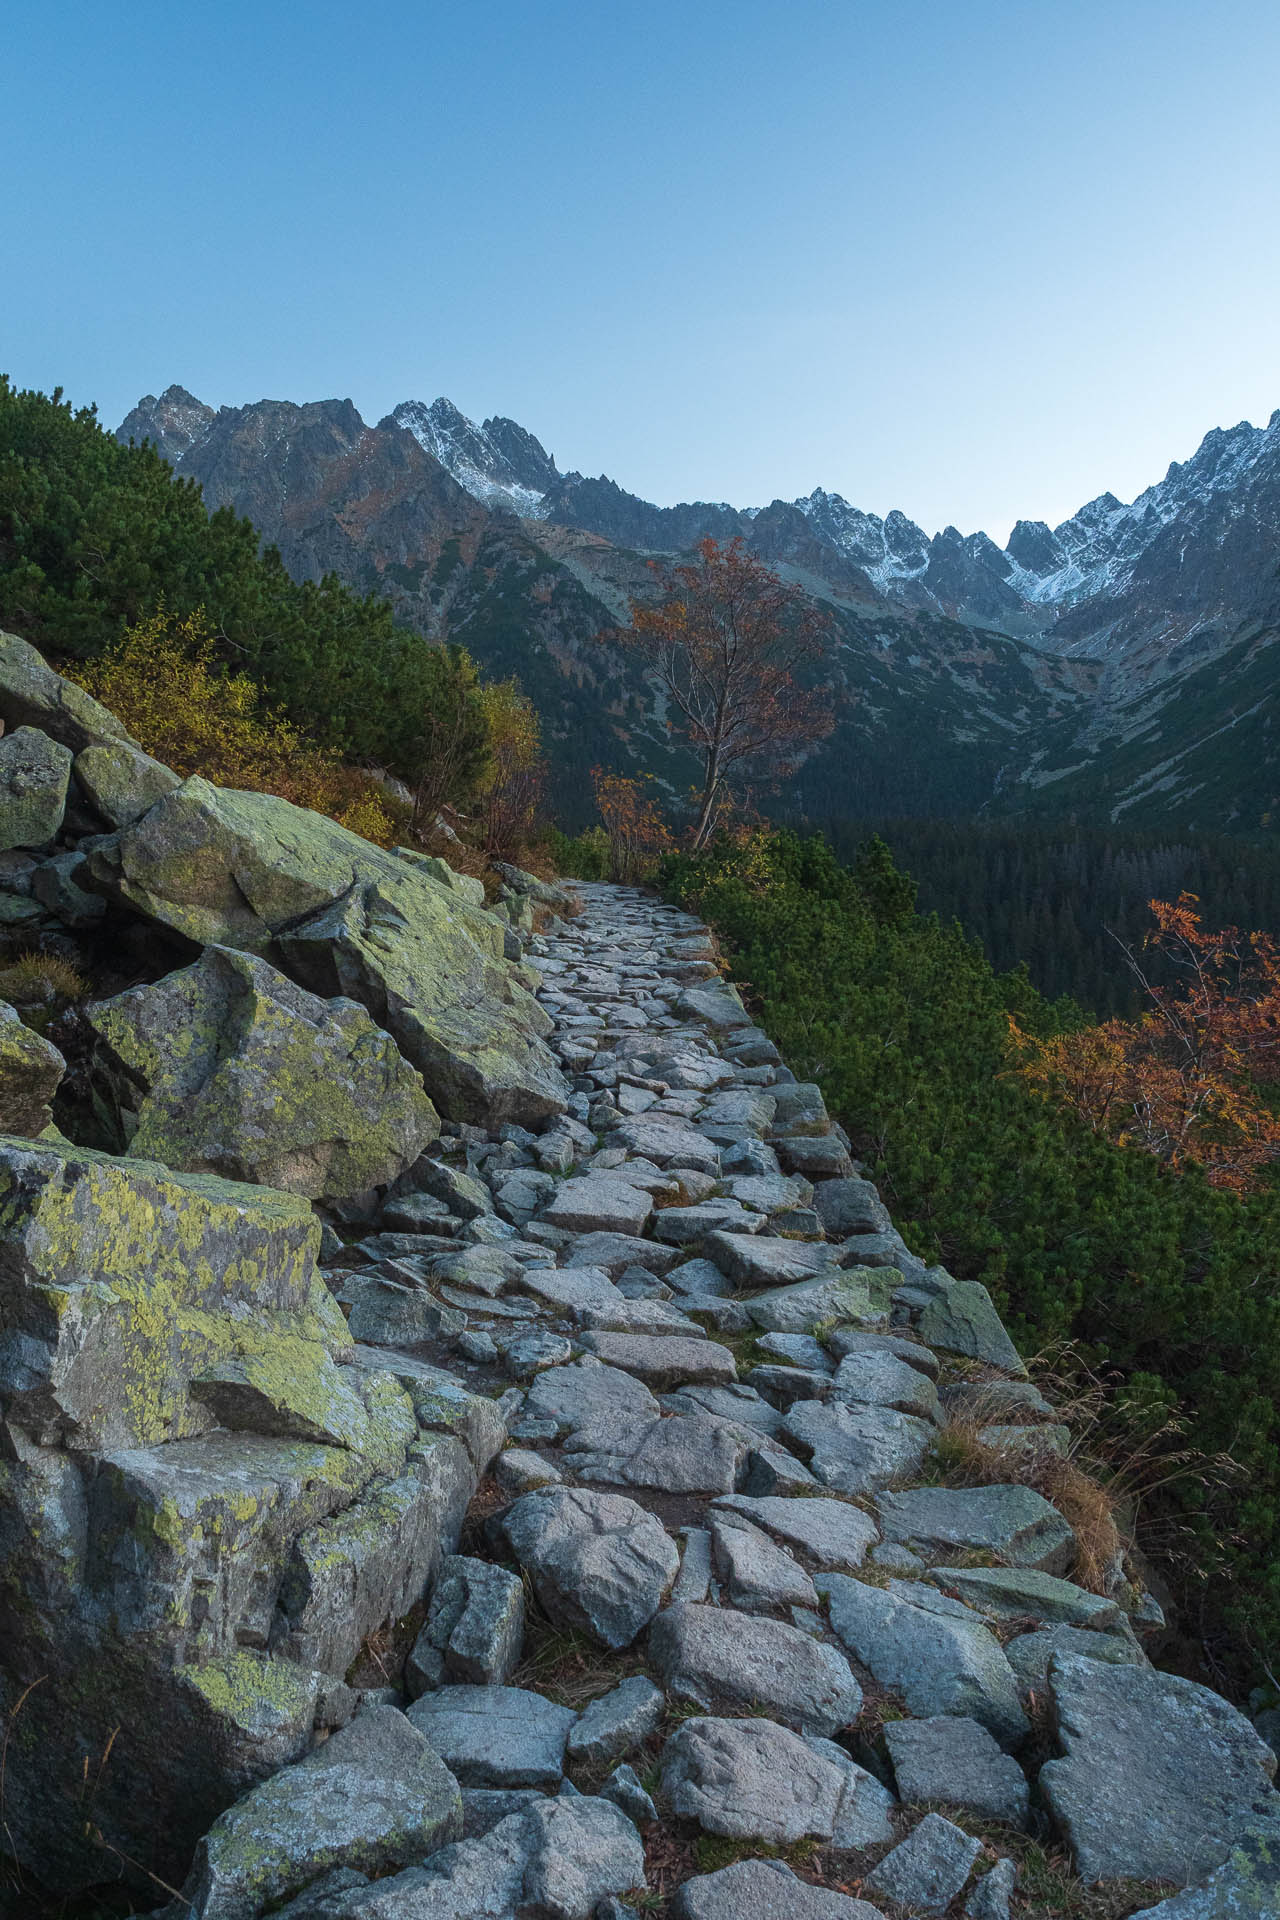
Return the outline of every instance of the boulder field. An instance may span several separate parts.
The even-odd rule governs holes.
[[[498,908],[441,860],[384,851],[286,803],[174,778],[21,641],[0,640],[0,864],[0,927],[82,967],[91,994],[40,1033],[0,1006],[0,1705],[3,1721],[0,1915],[126,1911],[182,1920],[520,1920],[863,1920],[1049,1913],[1020,1864],[1035,1838],[1120,1913],[1199,1920],[1280,1912],[1280,1807],[1273,1751],[1226,1699],[1151,1664],[1160,1611],[1121,1552],[1096,1592],[1080,1585],[1072,1520],[1030,1483],[1070,1428],[1029,1379],[986,1292],[912,1256],[814,1086],[799,1084],[719,972],[697,920],[630,889],[581,885],[572,899],[508,868]],[[951,1485],[935,1443],[956,1421],[995,1437],[1009,1471],[989,1485]]]

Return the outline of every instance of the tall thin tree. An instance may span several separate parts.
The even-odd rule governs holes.
[[[632,626],[608,637],[638,649],[661,685],[680,727],[704,764],[692,845],[702,847],[714,830],[730,778],[748,765],[768,766],[776,773],[785,771],[799,751],[827,736],[834,723],[829,695],[802,683],[797,674],[819,660],[831,623],[829,614],[799,589],[784,582],[738,538],[723,547],[709,538],[700,543],[695,561],[671,567],[652,562],[663,592],[659,605],[632,603]]]

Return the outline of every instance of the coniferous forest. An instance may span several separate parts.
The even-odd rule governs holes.
[[[916,881],[918,911],[958,923],[980,943],[994,971],[1002,974],[1024,963],[1036,988],[1050,1001],[1065,995],[1099,1018],[1138,1011],[1143,995],[1124,959],[1124,948],[1140,948],[1150,925],[1150,900],[1175,900],[1182,891],[1198,895],[1207,922],[1251,929],[1280,929],[1280,848],[1273,838],[1194,835],[897,818],[881,820],[818,822],[839,859],[850,862],[873,833],[886,841],[898,867]]]

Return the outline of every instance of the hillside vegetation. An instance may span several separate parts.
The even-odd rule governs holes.
[[[164,608],[179,623],[201,614],[216,664],[248,677],[265,698],[317,746],[383,766],[413,784],[428,770],[433,753],[429,717],[469,701],[476,678],[463,652],[434,645],[394,623],[392,604],[380,594],[356,595],[331,574],[317,581],[292,579],[274,547],[261,548],[254,525],[228,508],[207,512],[199,485],[176,477],[151,446],[122,446],[99,426],[93,408],[74,410],[59,397],[19,391],[0,375],[0,625],[15,629],[57,661],[94,660],[119,641],[127,629]]]
[[[851,862],[872,832],[886,841],[897,865],[917,883],[919,908],[959,922],[981,944],[997,973],[1025,963],[1037,988],[1050,999],[1069,994],[1092,1014],[1133,1015],[1141,1006],[1141,990],[1124,961],[1123,948],[1140,945],[1150,923],[1149,902],[1154,898],[1173,900],[1184,890],[1198,896],[1208,923],[1266,929],[1280,928],[1280,848],[1267,839],[1069,826],[864,817],[819,821],[839,859]]]
[[[1035,1095],[1011,1068],[1009,1014],[1025,1032],[1048,1034],[1082,1020],[1070,1002],[1047,1003],[1021,971],[999,975],[959,928],[915,913],[913,888],[876,841],[852,867],[842,867],[823,840],[783,835],[666,861],[662,880],[669,897],[706,915],[726,945],[734,975],[755,999],[761,1020],[797,1072],[815,1078],[878,1182],[911,1249],[989,1287],[1025,1353],[1073,1341],[1083,1363],[1102,1367],[1153,1425],[1179,1405],[1200,1464],[1190,1473],[1167,1460],[1169,1479],[1145,1504],[1147,1541],[1185,1550],[1185,1623],[1222,1660],[1228,1645],[1259,1651],[1280,1629],[1280,1202],[1267,1184],[1243,1200],[1210,1187],[1197,1167],[1175,1174],[1144,1153],[1111,1144]]]

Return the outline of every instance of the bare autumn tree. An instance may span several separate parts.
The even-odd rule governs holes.
[[[746,762],[765,762],[784,772],[798,750],[827,736],[834,723],[828,701],[798,681],[796,672],[820,656],[830,617],[797,589],[786,584],[737,538],[723,547],[709,538],[698,544],[696,561],[673,567],[651,562],[664,590],[660,605],[632,604],[632,627],[609,637],[639,650],[660,682],[690,742],[703,760],[704,776],[692,845],[700,848],[713,832],[718,806],[730,776]]]

